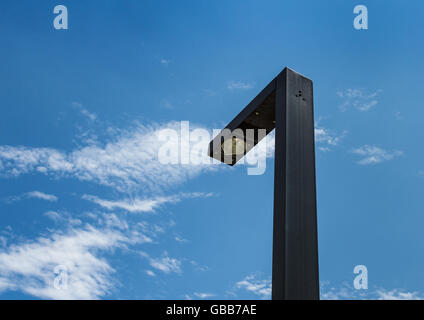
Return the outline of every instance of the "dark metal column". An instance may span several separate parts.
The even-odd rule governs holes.
[[[317,232],[314,133],[313,100],[313,90],[312,81],[287,67],[276,79],[275,132],[275,171],[273,253],[272,276],[272,299],[319,299],[318,249]]]

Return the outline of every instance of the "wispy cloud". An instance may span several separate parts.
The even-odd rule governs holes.
[[[178,259],[169,257],[167,252],[163,253],[162,257],[157,258],[153,258],[149,256],[146,252],[140,252],[140,255],[148,260],[151,267],[157,270],[161,271],[166,274],[172,273],[176,273],[180,274],[182,272],[181,268],[182,262]]]
[[[190,263],[195,269],[195,270],[203,272],[205,272],[209,270],[208,266],[202,265],[201,265],[195,261],[193,260],[191,260]]]
[[[185,239],[179,235],[175,235],[174,239],[178,242],[183,243],[189,242],[187,241],[189,240]]]
[[[91,201],[108,210],[119,209],[134,213],[139,212],[152,212],[159,207],[164,204],[169,203],[176,203],[180,201],[185,198],[194,198],[201,197],[205,198],[210,197],[214,194],[210,193],[202,193],[197,192],[193,193],[181,193],[177,195],[157,197],[149,199],[129,199],[119,200],[115,201],[102,199],[92,195],[83,195],[82,197],[83,199]]]
[[[378,104],[378,100],[377,99],[378,95],[382,92],[382,90],[378,90],[372,93],[367,94],[361,89],[348,89],[344,91],[337,91],[337,95],[344,100],[339,106],[340,110],[345,111],[351,107],[353,107],[362,112],[367,111]]]
[[[54,202],[58,200],[57,196],[49,194],[44,193],[39,191],[32,191],[27,193],[26,192],[26,196],[30,198],[35,198]]]
[[[424,297],[421,293],[415,291],[411,291],[402,289],[394,289],[376,288],[378,287],[370,288],[365,290],[361,289],[357,290],[351,285],[347,283],[344,283],[341,285],[332,286],[328,281],[322,281],[320,291],[320,298],[323,300],[422,300]]]
[[[153,271],[149,270],[146,270],[146,274],[151,277],[155,277],[156,275]]]
[[[368,296],[369,290],[355,290],[352,285],[348,284],[349,283],[344,283],[340,285],[331,285],[329,281],[320,281],[320,300],[359,300],[364,299]]]
[[[211,293],[194,292],[192,295],[185,295],[185,299],[187,300],[200,299],[208,299],[212,298],[216,296],[215,294]]]
[[[0,247],[5,248],[10,240],[14,238],[15,238],[15,236],[10,226],[7,226],[6,228],[0,231]]]
[[[334,147],[338,145],[347,134],[347,130],[342,131],[344,132],[338,133],[317,124],[315,126],[315,141],[319,150],[324,151],[330,151],[332,147]]]
[[[215,296],[215,294],[209,293],[199,293],[195,292],[194,295],[195,296],[198,298],[203,299],[211,298]]]
[[[160,60],[161,65],[165,66],[166,67],[170,64],[171,60],[163,58]]]
[[[316,123],[314,131],[316,145],[319,150],[324,151],[330,151],[334,147],[338,146],[348,133],[348,131],[346,130],[339,132],[329,129]],[[260,147],[261,144],[266,143],[266,157],[270,158],[274,156],[275,150],[275,130],[270,133],[253,148],[251,152],[256,148]]]
[[[400,289],[388,289],[375,287],[364,290],[362,289],[357,290],[350,283],[343,283],[340,285],[331,285],[329,281],[320,281],[320,299],[323,300],[419,300],[424,299],[424,295],[419,292]],[[254,273],[249,275],[237,283],[232,290],[227,293],[237,297],[242,297],[245,292],[252,293],[262,299],[271,299],[271,280],[261,277],[259,273]]]
[[[152,190],[181,183],[205,170],[213,170],[212,166],[204,164],[162,164],[158,159],[159,148],[165,143],[159,139],[159,132],[167,128],[180,132],[180,123],[172,122],[165,125],[145,127],[141,125],[127,131],[118,131],[111,140],[103,145],[96,143],[91,143],[84,147],[78,148],[69,153],[50,148],[35,148],[19,146],[0,146],[0,175],[7,176],[16,176],[35,171],[48,175],[59,177],[73,177],[83,181],[89,181],[115,188],[122,191],[142,187]],[[197,127],[191,126],[192,131]]]
[[[258,273],[254,273],[247,276],[242,280],[237,282],[234,289],[233,288],[233,292],[239,290],[244,290],[254,294],[258,296],[262,299],[271,299],[271,279],[261,279]]]
[[[382,162],[391,160],[402,155],[403,153],[402,151],[396,150],[391,151],[385,150],[376,146],[364,145],[364,146],[352,150],[351,152],[358,155],[363,157],[357,164],[364,165],[376,164]]]
[[[58,212],[54,211],[48,211],[44,213],[44,217],[45,216],[55,221],[59,221],[62,217]]]
[[[59,212],[51,210],[44,213],[44,216],[50,219],[56,223],[60,223],[62,225],[73,226],[71,227],[82,225],[83,223],[81,219],[75,218],[69,213],[67,212]]]
[[[255,84],[252,82],[233,81],[229,81],[227,84],[227,89],[232,90],[246,90],[251,89],[253,88]]]
[[[177,199],[170,197],[158,197],[154,199],[144,199],[146,200],[137,199],[131,200],[127,199],[118,201],[114,201],[101,199],[95,196],[89,195],[84,195],[83,199],[91,201],[108,210],[119,209],[134,213],[137,212],[152,212],[158,207],[162,204],[171,202],[176,203]]]
[[[40,191],[30,191],[32,192],[27,192],[20,195],[15,196],[11,196],[4,199],[5,202],[10,203],[22,200],[23,199],[33,198],[38,199],[44,200],[52,202],[56,202],[58,199],[58,197],[54,195],[45,193]]]
[[[62,225],[67,225],[66,230],[51,230],[49,234],[32,241],[20,241],[0,250],[0,291],[9,290],[18,290],[40,298],[51,299],[98,299],[110,293],[115,287],[117,283],[113,278],[114,269],[104,257],[104,253],[109,252],[117,248],[125,249],[130,246],[152,242],[145,234],[146,225],[136,224],[128,226],[125,220],[121,219],[114,215],[99,215],[94,224],[76,225],[72,221],[68,221],[65,215],[52,211],[46,214],[54,219],[60,219]],[[65,271],[67,281],[65,287],[55,287],[55,280],[58,275],[55,270],[58,266]]]
[[[74,108],[78,109],[78,110],[81,114],[82,115],[88,119],[92,121],[96,120],[97,119],[97,115],[96,114],[89,111],[85,108],[84,107],[81,103],[77,102],[73,102],[72,105]]]
[[[388,290],[382,289],[378,289],[376,292],[379,300],[422,300],[424,299],[424,295],[418,292],[412,292],[399,289]]]
[[[111,230],[99,230],[89,226],[86,229],[71,230],[67,234],[55,233],[48,237],[39,238],[35,241],[12,246],[4,251],[0,251],[0,281],[10,284],[2,289],[21,290],[27,293],[41,298],[56,299],[96,299],[108,293],[112,286],[110,274],[114,271],[107,262],[96,255],[94,251],[107,250],[129,240],[121,234]],[[55,277],[54,268],[59,265],[66,267],[69,281],[66,289],[56,289],[53,284]]]

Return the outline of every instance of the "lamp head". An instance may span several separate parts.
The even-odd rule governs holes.
[[[232,166],[243,157],[257,144],[265,137],[259,133],[259,129],[264,129],[267,136],[275,127],[275,79],[274,79],[216,136],[210,143],[209,148],[209,156],[229,165]]]

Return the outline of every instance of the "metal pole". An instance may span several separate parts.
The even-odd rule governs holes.
[[[313,90],[312,81],[290,69],[286,67],[276,80],[275,129],[275,170],[274,193],[274,222],[273,245],[272,284],[272,300],[291,299],[319,299],[318,247],[317,234],[316,194],[313,101]]]

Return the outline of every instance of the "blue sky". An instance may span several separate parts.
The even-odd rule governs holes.
[[[160,146],[156,133],[165,128],[176,128],[181,121],[189,121],[191,128],[221,129],[286,65],[314,80],[315,95],[317,188],[320,278],[323,298],[424,298],[422,189],[424,181],[421,86],[424,67],[422,1],[233,1],[132,1],[37,1],[1,2],[0,7],[0,98],[0,299],[190,299],[269,299],[272,245],[273,157],[269,155],[264,175],[247,175],[246,166],[164,165],[156,158]],[[353,29],[353,8],[360,3],[369,7],[369,30]],[[60,3],[68,6],[69,30],[53,29],[53,8]],[[353,289],[354,266],[366,265],[369,273],[369,289],[360,291]],[[66,269],[68,287],[56,289],[57,265]]]

